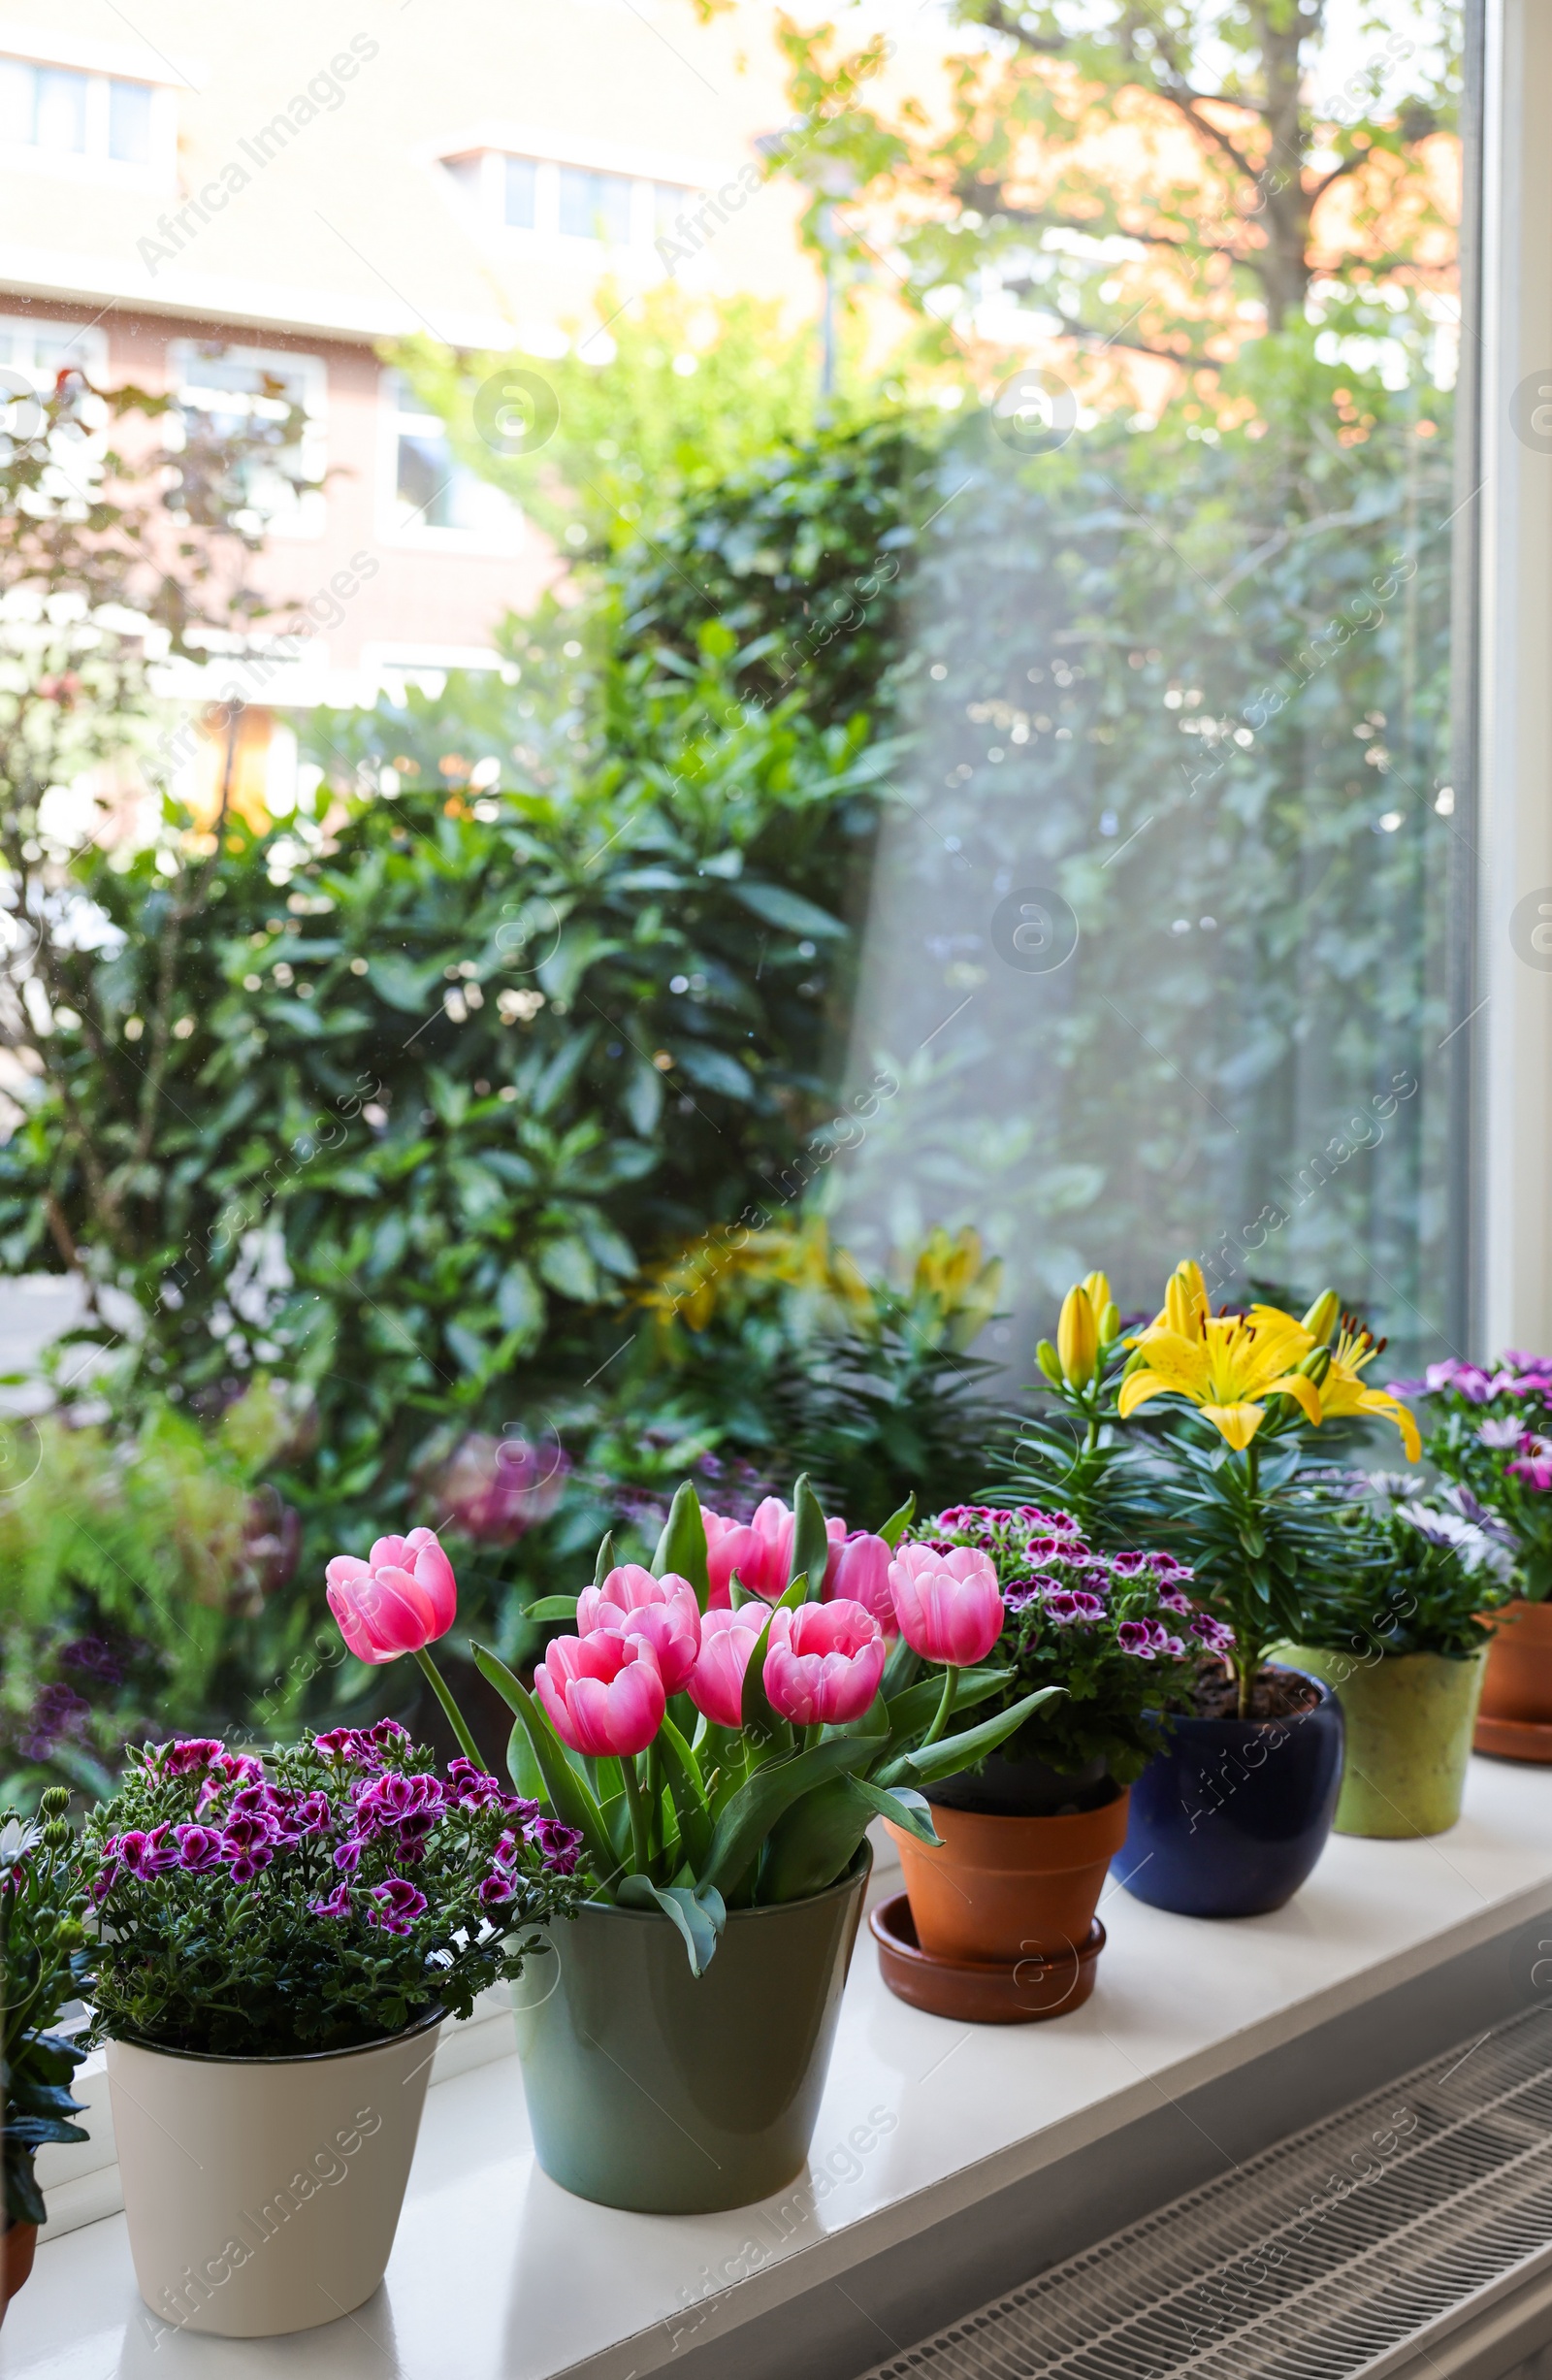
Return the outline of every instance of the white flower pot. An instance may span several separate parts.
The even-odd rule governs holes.
[[[340,2319],[362,2304],[378,2286],[388,2261],[411,2165],[440,2017],[437,2013],[403,2035],[361,2048],[284,2058],[231,2059],[110,2040],[107,2063],[131,2248],[141,2296],[167,2328],[231,2337],[263,2337],[308,2329]]]

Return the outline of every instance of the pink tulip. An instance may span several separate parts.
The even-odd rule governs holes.
[[[578,1598],[576,1620],[578,1635],[586,1637],[602,1631],[645,1644],[655,1656],[667,1695],[682,1691],[695,1666],[700,1644],[700,1616],[694,1589],[686,1580],[673,1573],[659,1579],[640,1566],[630,1564],[611,1570],[599,1586],[585,1588]]]
[[[366,1560],[341,1554],[330,1560],[326,1568],[327,1599],[348,1649],[365,1663],[381,1664],[419,1650],[448,1632],[457,1614],[457,1589],[454,1572],[433,1530],[418,1527],[406,1537],[379,1537]]]
[[[703,1509],[702,1516],[706,1530],[712,1607],[719,1608],[729,1605],[731,1577],[736,1572],[743,1586],[768,1603],[777,1602],[790,1583],[794,1519],[792,1509],[779,1497],[767,1497],[759,1505],[750,1523],[739,1523]]]
[[[735,1730],[742,1725],[742,1690],[748,1663],[768,1614],[763,1604],[748,1604],[735,1611],[727,1606],[711,1608],[700,1619],[700,1649],[687,1688],[696,1709],[713,1723]]]
[[[606,1630],[585,1638],[564,1637],[553,1641],[534,1672],[534,1691],[558,1736],[572,1750],[595,1757],[634,1755],[649,1746],[663,1722],[666,1697],[654,1653],[640,1642]]]
[[[886,1648],[882,1631],[873,1614],[857,1601],[837,1600],[827,1604],[804,1604],[792,1611],[777,1609],[772,1617],[762,1676],[765,1693],[773,1709],[795,1725],[844,1724],[862,1716],[875,1699],[885,1664]]]
[[[892,1551],[884,1537],[860,1531],[835,1538],[836,1523],[830,1523],[832,1541],[823,1591],[824,1602],[844,1599],[859,1603],[875,1616],[888,1639],[898,1635],[899,1628],[889,1579]]]
[[[902,1546],[887,1573],[900,1628],[911,1647],[925,1659],[956,1667],[972,1665],[986,1658],[1000,1634],[1005,1611],[992,1559],[984,1551],[959,1546],[942,1553],[927,1546]]]

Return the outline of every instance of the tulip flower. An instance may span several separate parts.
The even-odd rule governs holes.
[[[366,1560],[341,1554],[327,1563],[327,1599],[349,1651],[368,1664],[382,1664],[420,1650],[448,1632],[457,1614],[457,1589],[453,1570],[433,1530],[421,1527],[404,1537],[379,1537]]]
[[[695,1708],[712,1723],[734,1730],[742,1725],[742,1697],[744,1675],[767,1614],[764,1605],[747,1605],[735,1611],[728,1606],[713,1607],[701,1617],[699,1651],[687,1687]]]
[[[794,1525],[793,1512],[781,1498],[771,1496],[760,1501],[750,1523],[738,1523],[702,1508],[702,1517],[706,1532],[712,1607],[724,1607],[730,1603],[730,1583],[735,1571],[743,1587],[770,1604],[778,1601],[790,1582]]]
[[[887,1657],[883,1632],[872,1613],[859,1603],[844,1599],[824,1604],[802,1604],[794,1610],[778,1609],[772,1616],[762,1675],[765,1693],[774,1711],[796,1726],[843,1725],[863,1715],[877,1694]]]
[[[604,1629],[585,1638],[564,1637],[553,1641],[534,1672],[534,1691],[558,1736],[568,1748],[591,1757],[618,1756],[627,1759],[645,1749],[657,1734],[664,1715],[666,1698],[663,1680],[652,1651],[640,1642]]]
[[[901,1546],[888,1573],[900,1630],[913,1649],[926,1659],[957,1669],[979,1663],[989,1653],[1003,1626],[1004,1609],[994,1564],[988,1555],[977,1549],[957,1547],[941,1553],[928,1545]]]
[[[855,1601],[871,1613],[888,1639],[898,1635],[899,1625],[889,1582],[891,1549],[884,1538],[861,1530],[833,1540],[827,1564],[822,1598],[825,1603],[839,1599]]]
[[[585,1588],[578,1598],[576,1620],[579,1637],[604,1631],[646,1645],[656,1659],[666,1694],[682,1692],[694,1669],[700,1646],[700,1616],[694,1589],[685,1579],[671,1572],[659,1579],[638,1565],[629,1564],[611,1570],[599,1586]]]

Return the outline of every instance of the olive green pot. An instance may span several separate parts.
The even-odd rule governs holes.
[[[534,1959],[516,1987],[518,2041],[534,2147],[542,2170],[566,2189],[603,2205],[658,2213],[701,2213],[742,2206],[785,2189],[804,2168],[828,2067],[845,1979],[858,1927],[871,1855],[865,1844],[846,1877],[818,1895],[782,1905],[732,1911],[705,1974],[693,1976],[681,1934],[663,1915],[591,1902],[549,1934],[555,1957]]]
[[[1440,1834],[1458,1822],[1487,1649],[1461,1660],[1425,1652],[1388,1656],[1366,1664],[1349,1655],[1298,1646],[1290,1653],[1297,1666],[1324,1679],[1336,1690],[1345,1720],[1345,1759],[1334,1831],[1363,1837],[1414,1838]]]

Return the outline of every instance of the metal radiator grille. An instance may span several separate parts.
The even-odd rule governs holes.
[[[1149,2216],[874,2369],[872,2380],[1371,2380],[1406,2363],[1419,2336],[1514,2288],[1552,2258],[1552,2012],[1536,2007],[1474,2042],[1466,2043]]]

